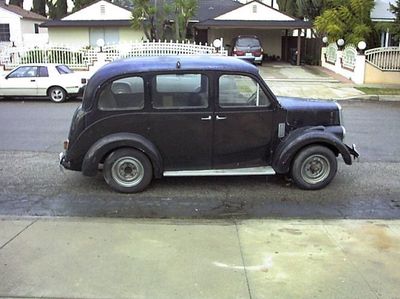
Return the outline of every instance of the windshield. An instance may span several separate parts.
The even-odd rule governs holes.
[[[250,38],[239,38],[237,41],[237,46],[242,47],[260,47],[260,43],[258,39],[249,37]]]

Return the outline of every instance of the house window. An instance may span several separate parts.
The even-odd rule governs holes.
[[[0,41],[10,41],[10,31],[9,24],[0,24]]]
[[[90,46],[95,47],[97,47],[97,42],[99,39],[103,39],[106,45],[114,44],[118,44],[119,42],[119,30],[114,28],[106,28],[100,27],[102,28],[90,28],[89,34],[90,40]]]
[[[39,24],[34,24],[34,32],[35,34],[39,34]]]

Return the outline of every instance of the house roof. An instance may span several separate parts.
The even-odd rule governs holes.
[[[130,21],[131,17],[131,11],[128,9],[104,0],[99,0],[85,6],[79,10],[66,16],[60,20],[53,20],[43,23],[41,27],[113,27],[127,27],[131,25]]]
[[[199,0],[198,3],[199,3],[198,8],[196,14],[192,19],[194,20],[203,21],[214,18],[243,6],[244,5],[239,2],[231,0],[217,0],[219,1],[211,0]]]
[[[312,28],[312,23],[297,19],[279,11],[259,1],[254,0],[221,15],[200,22],[195,25],[196,28],[205,29],[210,27],[217,28],[235,28],[268,29],[289,29],[308,28]]]
[[[24,19],[37,20],[41,21],[45,21],[48,19],[47,18],[43,16],[33,12],[25,10],[22,8],[18,6],[14,5],[9,5],[2,1],[0,1],[0,8],[4,9],[17,15]]]
[[[74,27],[126,27],[131,25],[131,24],[130,20],[53,20],[41,24],[40,27],[69,27],[73,28]]]
[[[201,29],[205,29],[210,27],[219,28],[240,28],[263,29],[296,29],[301,28],[303,29],[308,28],[312,28],[313,26],[312,22],[308,22],[300,20],[286,21],[257,21],[249,20],[251,21],[243,20],[244,21],[238,20],[206,20],[208,21],[201,22],[195,25],[196,28]]]
[[[371,17],[372,21],[392,21],[395,19],[395,15],[389,10],[389,3],[395,4],[395,0],[375,0],[375,5],[372,11],[371,12]]]

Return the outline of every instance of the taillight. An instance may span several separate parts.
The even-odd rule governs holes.
[[[245,54],[245,52],[243,51],[237,50],[236,46],[233,51],[233,54],[239,56],[244,56]]]
[[[262,55],[262,51],[261,50],[257,50],[252,52],[253,56],[256,56],[257,57]]]

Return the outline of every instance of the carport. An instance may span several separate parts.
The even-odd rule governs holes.
[[[297,38],[296,50],[298,54],[296,64],[300,66],[301,48],[301,31],[312,28],[313,23],[294,18],[260,2],[256,1],[252,1],[244,5],[229,12],[211,19],[204,20],[194,24],[196,39],[197,42],[205,42],[209,43],[218,38],[223,38],[224,42],[224,46],[229,46],[232,39],[239,35],[257,35],[262,42],[264,50],[267,54],[272,54],[286,58],[288,57],[289,47],[289,39]]]

